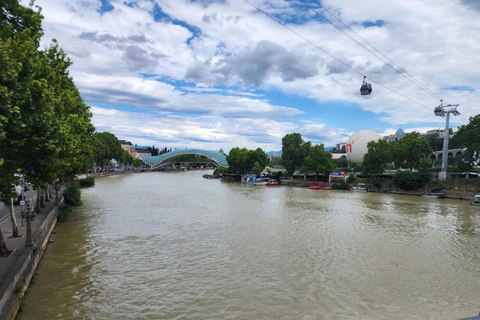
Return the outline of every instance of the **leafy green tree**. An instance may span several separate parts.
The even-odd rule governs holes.
[[[113,133],[105,132],[97,133],[99,132],[93,134],[94,139],[93,154],[93,158],[95,163],[104,166],[108,166],[111,160],[114,159],[121,161],[123,154],[120,142]]]
[[[122,164],[123,165],[129,165],[133,164],[134,159],[130,153],[129,151],[122,149],[122,153],[120,158],[119,160]]]
[[[480,160],[480,114],[469,118],[469,124],[460,126],[454,136],[459,145],[463,148],[466,148],[462,154],[464,163],[463,168],[465,169],[472,166]]]
[[[41,27],[42,16],[39,11],[21,6],[17,0],[3,1],[0,13],[0,64],[2,71],[0,78],[0,124],[2,131],[0,135],[0,157],[3,161],[4,168],[11,170],[6,176],[21,170],[37,189],[47,184],[73,177],[82,171],[88,157],[89,137],[94,130],[90,122],[91,114],[88,107],[83,102],[78,91],[68,73],[68,68],[71,64],[65,53],[55,43],[45,50],[39,50],[40,39],[43,34]]]
[[[397,141],[393,144],[392,153],[392,159],[397,167],[405,167],[411,170],[419,168],[420,159],[427,157],[432,153],[432,149],[428,142],[425,138],[420,138],[418,132],[413,132],[405,135],[404,139]]]
[[[228,172],[233,173],[240,174],[253,173],[253,168],[257,165],[256,172],[260,167],[260,173],[268,164],[269,160],[267,155],[262,149],[258,148],[255,150],[249,150],[245,148],[232,148],[226,158],[228,165]]]
[[[332,159],[332,153],[325,151],[323,143],[312,147],[311,147],[307,156],[304,161],[301,171],[304,173],[315,173],[315,182],[319,174],[325,175],[329,175],[334,169],[334,165]]]
[[[364,155],[362,166],[362,173],[370,176],[374,185],[378,188],[380,187],[379,178],[384,172],[386,168],[386,164],[391,161],[391,144],[385,140],[382,139],[377,141],[372,141],[367,144],[367,154]]]
[[[263,167],[257,162],[255,162],[255,163],[251,170],[251,173],[256,175],[259,176],[261,175],[261,173],[265,167]]]
[[[302,167],[311,147],[311,142],[305,142],[299,133],[291,133],[293,134],[288,134],[282,138],[282,147],[281,164],[287,169],[287,174],[292,177],[296,169]]]
[[[147,150],[149,150],[152,156],[156,156],[159,155],[159,149],[154,146],[156,145],[151,146],[153,147],[147,147]]]
[[[424,170],[416,172],[406,171],[399,171],[394,175],[393,180],[394,185],[404,190],[413,190],[418,189],[425,186],[429,182],[431,178],[430,174]]]

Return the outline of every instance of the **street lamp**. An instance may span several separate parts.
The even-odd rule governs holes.
[[[32,246],[33,245],[32,236],[31,224],[30,207],[30,201],[28,201],[26,205],[26,225],[27,223],[26,232],[26,241],[25,246],[28,247]]]

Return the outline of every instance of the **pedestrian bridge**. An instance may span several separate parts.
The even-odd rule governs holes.
[[[228,167],[228,163],[224,154],[218,152],[196,149],[185,149],[183,150],[178,150],[169,152],[156,156],[151,156],[139,155],[140,160],[144,163],[148,165],[153,168],[161,167],[171,161],[172,159],[182,155],[199,155],[207,158],[215,162],[219,166]]]

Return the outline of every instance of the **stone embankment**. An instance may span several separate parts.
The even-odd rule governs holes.
[[[50,202],[46,202],[41,213],[37,213],[34,221],[31,221],[32,246],[25,246],[26,240],[26,223],[19,227],[20,237],[7,237],[6,242],[7,248],[12,251],[8,257],[0,258],[0,319],[5,320],[14,320],[20,308],[27,290],[45,250],[52,232],[56,224],[59,206],[63,201],[63,196],[58,205],[54,203],[53,198]],[[21,215],[17,221],[21,221]]]

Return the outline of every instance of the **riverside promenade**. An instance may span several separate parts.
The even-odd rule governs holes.
[[[25,246],[26,242],[27,224],[24,219],[22,223],[22,206],[15,206],[15,212],[19,233],[19,237],[12,237],[11,221],[9,215],[2,214],[0,221],[0,225],[7,247],[11,252],[8,257],[0,257],[0,320],[14,320],[21,305],[25,291],[27,290],[36,268],[43,255],[49,239],[57,220],[58,206],[63,202],[63,198],[59,192],[59,205],[55,205],[55,196],[41,208],[41,212],[37,212],[34,221],[31,221],[32,246]],[[1,206],[1,210],[7,210],[5,206]]]

